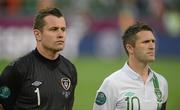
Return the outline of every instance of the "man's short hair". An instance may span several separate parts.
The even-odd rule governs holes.
[[[37,29],[41,30],[45,24],[44,18],[49,15],[52,15],[58,17],[62,17],[63,15],[60,11],[59,9],[55,8],[45,8],[47,9],[43,9],[39,11],[35,17],[33,25],[33,29]]]
[[[140,22],[138,22],[128,28],[124,33],[123,37],[122,35],[123,45],[124,47],[127,54],[128,54],[127,47],[126,49],[126,44],[132,44],[130,45],[135,46],[135,41],[136,43],[137,38],[136,34],[141,31],[149,31],[153,32],[152,28],[148,25],[144,23]]]

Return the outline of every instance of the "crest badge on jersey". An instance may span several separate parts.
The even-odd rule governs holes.
[[[157,99],[157,101],[160,102],[162,101],[162,93],[158,87],[157,89],[156,87],[155,92]]]
[[[63,89],[68,90],[69,90],[69,89],[71,86],[71,81],[68,77],[64,77],[62,78],[61,79],[61,84],[63,88]]]
[[[97,105],[103,105],[106,101],[106,95],[102,92],[98,92],[96,99],[96,101],[95,101]]]
[[[2,86],[4,87],[0,87],[0,97],[3,98],[8,98],[9,97],[11,93],[10,89],[6,86]]]

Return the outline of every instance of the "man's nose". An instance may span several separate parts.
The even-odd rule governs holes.
[[[149,45],[150,49],[155,49],[155,43],[154,42],[150,42],[150,47]]]
[[[58,35],[58,37],[63,37],[64,32],[60,29],[59,29],[57,33]]]

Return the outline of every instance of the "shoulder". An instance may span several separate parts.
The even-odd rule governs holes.
[[[163,98],[163,102],[164,104],[167,100],[168,96],[168,83],[166,79],[165,80],[165,76],[164,78],[161,74],[154,72],[154,73],[156,76],[158,80],[159,84],[159,86],[162,92],[162,97],[163,95],[162,100]]]
[[[110,80],[112,83],[115,83],[113,84],[118,86],[121,85],[126,82],[130,80],[131,80],[130,73],[132,72],[130,71],[128,66],[126,62],[123,67],[118,70],[114,72],[106,78],[108,79],[106,80]]]
[[[123,70],[122,68],[118,70],[109,75],[106,79],[107,80],[111,81],[112,83],[116,83],[118,81],[119,82],[123,80],[121,79],[126,79],[124,78],[128,76],[127,75]]]
[[[60,55],[60,60],[62,60],[64,62],[72,64],[71,61],[62,55]]]
[[[21,67],[21,66],[25,66],[29,64],[31,64],[32,60],[33,62],[33,55],[34,57],[33,52],[34,51],[30,52],[21,57],[20,57],[12,62],[11,64],[14,64]]]
[[[29,64],[31,64],[31,62],[27,61],[32,59],[28,57],[29,55],[28,54],[24,56],[17,59],[16,59],[8,64],[5,68],[2,73],[2,77],[5,76],[3,77],[11,76],[15,77],[16,76],[23,76],[25,72],[26,74],[28,70],[27,68],[29,68]]]
[[[63,56],[61,55],[60,54],[60,59],[64,65],[71,69],[75,69],[75,67],[73,63],[69,60]]]
[[[167,85],[168,83],[165,77],[159,73],[157,73],[153,71],[153,72],[156,76],[157,77],[160,84]]]
[[[30,65],[34,64],[32,63],[34,58],[33,57],[33,52],[30,52],[24,55],[25,56],[20,57],[17,59],[16,59],[9,64],[8,66],[11,66],[21,73],[25,72],[23,71],[27,71],[27,69],[31,67]]]
[[[118,87],[121,82],[122,80],[123,82],[122,78],[123,80],[125,76],[126,78],[126,74],[122,71],[124,70],[120,69],[112,73],[107,77],[105,78],[102,85],[107,86],[105,87],[110,87],[114,88]]]

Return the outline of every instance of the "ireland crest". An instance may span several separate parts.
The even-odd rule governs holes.
[[[66,90],[70,90],[69,89],[71,86],[71,81],[68,77],[65,77],[61,78],[61,83],[62,87]]]

